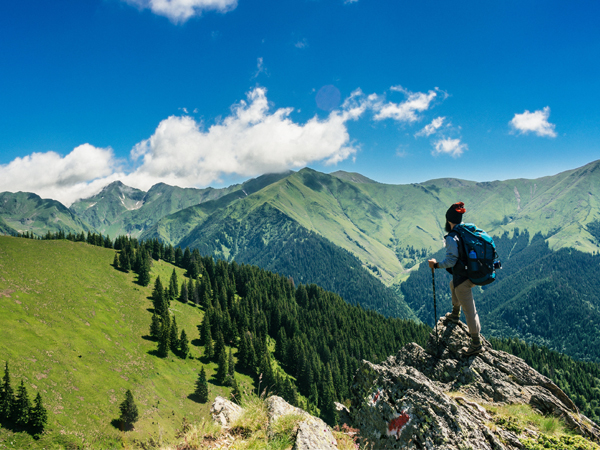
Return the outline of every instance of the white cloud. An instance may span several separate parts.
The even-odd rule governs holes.
[[[434,150],[432,153],[434,156],[440,154],[448,154],[455,158],[460,157],[464,151],[468,150],[467,144],[461,143],[460,139],[443,138],[439,140],[434,143]]]
[[[522,134],[526,134],[532,132],[541,137],[556,137],[557,135],[555,131],[555,125],[548,122],[549,114],[550,116],[550,109],[548,105],[542,110],[538,110],[532,113],[527,110],[521,114],[515,114],[514,118],[508,124],[516,131]]]
[[[88,144],[81,145],[65,156],[52,152],[31,154],[0,166],[0,191],[21,191],[34,192],[43,197],[56,199],[68,205],[77,199],[91,196],[113,181],[119,180],[128,185],[145,190],[159,182],[185,187],[203,187],[229,177],[247,177],[301,168],[312,163],[334,164],[353,157],[359,148],[350,138],[346,123],[363,118],[369,112],[379,115],[386,106],[377,94],[366,95],[358,88],[344,100],[341,106],[330,111],[325,118],[314,117],[303,123],[294,122],[291,117],[294,108],[273,108],[268,102],[266,88],[256,87],[247,94],[247,99],[233,105],[229,115],[206,128],[204,124],[187,115],[169,117],[160,122],[152,135],[134,146],[130,153],[130,161],[117,161],[111,148],[98,148]],[[405,112],[393,118],[409,121],[435,98],[435,91],[428,94],[409,93],[405,103],[396,106]],[[447,139],[436,143],[436,152],[459,156],[467,147],[459,141]],[[432,98],[421,101],[422,96]],[[126,171],[121,166],[130,167]]]
[[[262,57],[258,57],[260,58],[257,58],[257,69],[253,76],[251,78],[253,79],[258,77],[261,73],[265,73],[267,76],[269,75],[264,65],[264,61]]]
[[[74,200],[94,194],[107,184],[123,176],[114,157],[112,149],[108,148],[104,149],[95,147],[89,144],[84,144],[77,147],[64,157],[55,152],[35,153],[21,158],[17,158],[6,165],[0,165],[0,191],[17,191],[34,192],[45,198],[54,198],[67,205],[71,204]]]
[[[344,0],[344,4],[349,4],[358,2],[358,0]]]
[[[427,137],[435,133],[438,129],[442,127],[443,123],[444,123],[445,117],[438,117],[434,119],[433,119],[431,123],[427,125],[421,130],[415,134],[415,138],[416,137],[424,136]]]
[[[414,93],[405,89],[400,86],[394,86],[390,90],[401,92],[405,94],[407,98],[404,102],[400,103],[388,102],[384,104],[382,100],[378,97],[373,99],[373,108],[376,112],[374,119],[377,120],[392,119],[401,122],[414,122],[420,119],[418,113],[428,110],[431,104],[437,95],[437,91],[431,90],[427,93],[418,92]]]
[[[270,113],[265,88],[256,88],[248,94],[248,99],[232,107],[232,113],[221,122],[211,126],[207,131],[203,131],[200,124],[188,116],[179,117],[171,116],[160,123],[152,136],[136,145],[130,154],[134,160],[142,159],[141,165],[123,181],[128,184],[145,189],[160,181],[172,184],[191,186],[204,186],[227,175],[253,176],[271,172],[279,172],[294,168],[301,168],[311,162],[320,161],[330,164],[340,162],[356,152],[355,148],[351,146],[346,124],[347,120],[356,120],[366,109],[359,105],[352,96],[345,102],[341,110],[332,111],[324,121],[314,117],[302,125],[294,122],[289,118],[293,108],[281,108]]]
[[[224,13],[235,9],[237,5],[237,0],[121,0],[143,9],[149,9],[155,14],[166,17],[174,23],[183,23],[194,16],[200,16],[203,11],[212,10]]]
[[[294,45],[296,48],[303,49],[308,47],[308,42],[306,38],[303,38],[303,39],[295,43]]]

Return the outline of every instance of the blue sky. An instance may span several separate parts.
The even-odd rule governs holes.
[[[158,181],[184,186],[223,186],[264,173],[308,166],[326,172],[341,170],[357,172],[384,183],[401,184],[453,176],[477,181],[549,175],[600,159],[600,4],[596,2],[515,1],[487,2],[336,0],[62,0],[58,2],[19,0],[0,3],[0,191],[29,191],[70,203],[78,197],[91,195],[116,178],[145,190]]]

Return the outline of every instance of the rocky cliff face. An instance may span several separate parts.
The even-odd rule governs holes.
[[[574,403],[549,379],[531,368],[522,359],[500,351],[496,351],[485,341],[486,352],[472,357],[464,357],[462,349],[467,346],[469,337],[466,325],[446,323],[441,320],[437,324],[439,340],[432,334],[425,349],[414,343],[408,345],[379,365],[364,360],[355,378],[352,393],[351,424],[359,429],[363,440],[377,449],[405,448],[410,449],[521,449],[525,438],[537,439],[536,431],[507,426],[488,411],[490,405],[526,404],[543,414],[562,418],[569,428],[589,440],[600,443],[600,428],[580,413]]]

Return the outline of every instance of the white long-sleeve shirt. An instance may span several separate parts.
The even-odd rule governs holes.
[[[446,255],[443,261],[438,262],[438,268],[453,268],[457,262],[459,257],[459,252],[458,247],[459,239],[456,233],[452,233],[452,235],[448,235],[445,240],[446,246]]]

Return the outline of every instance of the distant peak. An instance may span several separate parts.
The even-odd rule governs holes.
[[[344,181],[348,181],[356,183],[377,183],[377,182],[363,175],[358,173],[342,171],[341,170],[329,174]]]
[[[126,187],[121,181],[117,180],[117,181],[112,182],[104,187],[102,190],[103,191],[107,191],[111,190],[115,188],[119,188]]]

